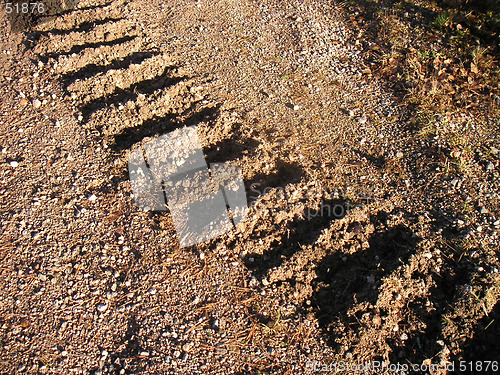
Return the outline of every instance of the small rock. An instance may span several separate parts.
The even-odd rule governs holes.
[[[106,311],[108,307],[109,306],[105,303],[102,303],[97,305],[97,310],[102,313]]]
[[[82,121],[83,120],[83,116],[82,115],[78,115],[77,119],[79,120],[77,121]]]
[[[29,103],[28,100],[26,98],[22,98],[20,101],[20,105],[23,106],[29,105],[27,104]]]
[[[140,356],[143,357],[147,357],[149,356],[149,352],[145,351],[141,351],[143,352],[140,352]]]
[[[189,343],[185,343],[182,347],[182,349],[184,352],[188,352],[192,349],[193,345],[192,343],[188,342]]]
[[[400,151],[398,151],[396,155],[396,156],[398,159],[402,159],[404,156],[404,154]]]
[[[33,100],[32,104],[35,109],[41,108],[40,107],[42,104],[42,102],[37,99]]]
[[[363,115],[363,116],[357,118],[358,123],[363,124],[365,124],[367,121],[367,117]]]
[[[298,105],[294,105],[293,107],[293,111],[294,110],[296,111],[300,109],[300,106]]]
[[[12,168],[14,168],[18,167],[19,163],[16,161],[12,161],[9,163]]]
[[[408,335],[406,333],[402,333],[404,334],[401,334],[400,338],[402,341],[406,341],[408,339]]]
[[[97,200],[97,196],[96,196],[93,194],[89,196],[88,199],[88,200],[92,201],[92,202]]]

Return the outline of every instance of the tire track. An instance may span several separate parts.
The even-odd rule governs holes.
[[[79,118],[85,127],[93,128],[112,137],[116,145],[115,150],[126,150],[147,136],[159,135],[188,124],[194,124],[194,120],[215,119],[219,107],[211,105],[207,108],[199,104],[202,98],[192,87],[195,81],[175,62],[173,57],[163,53],[150,43],[147,33],[138,25],[123,16],[126,2],[116,1],[97,5],[93,7],[83,7],[66,13],[51,22],[46,23],[32,33],[29,38],[39,41],[33,49],[42,63],[52,65],[64,87],[66,93],[80,113]]]
[[[53,62],[67,93],[80,113],[79,118],[83,126],[97,131],[107,139],[112,146],[112,150],[124,161],[128,150],[145,139],[161,135],[181,127],[202,124],[210,129],[217,127],[221,106],[208,102],[200,93],[207,78],[191,77],[173,57],[160,51],[148,42],[148,34],[124,18],[105,17],[101,14],[98,22],[93,23],[94,12],[85,17],[70,15],[81,21],[74,30],[61,31],[59,27],[54,34],[49,30],[43,31],[49,40],[38,46],[37,52],[42,61]],[[297,246],[290,250],[286,239],[290,231],[295,232],[295,227],[303,224],[293,216],[305,211],[308,206],[316,204],[308,197],[305,203],[294,208],[295,212],[277,223],[269,223],[270,207],[265,203],[255,206],[255,222],[247,226],[246,241],[260,241],[263,232],[269,231],[270,246],[276,259],[275,265],[279,266],[282,258],[301,250]],[[261,157],[257,142],[247,137],[236,127],[227,132],[228,138],[208,143],[205,147],[208,162],[217,162],[241,159],[245,152],[245,162],[251,162]],[[256,182],[267,188],[299,184],[303,171],[295,165],[281,163],[276,173],[254,175],[251,181],[247,181],[247,187]],[[260,265],[269,262],[266,255],[261,261],[247,263],[249,270],[258,264],[261,273],[266,275],[271,267]],[[102,8],[102,12],[115,14],[122,2],[117,2]],[[273,210],[287,211],[288,201],[279,199]],[[223,239],[228,247],[241,245]],[[328,227],[331,221],[329,217],[321,227]],[[247,258],[260,258],[259,254],[250,254]],[[276,224],[281,225],[281,229],[276,234]],[[55,23],[65,24],[64,18]],[[277,246],[276,241],[283,242],[282,246]],[[301,236],[309,236],[301,232]]]

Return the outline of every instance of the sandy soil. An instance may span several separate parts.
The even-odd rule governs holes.
[[[306,374],[312,360],[322,364],[379,361],[396,364],[441,364],[462,360],[499,360],[497,320],[499,289],[498,152],[492,145],[487,157],[470,166],[469,178],[443,175],[434,161],[450,154],[438,144],[420,144],[413,139],[403,109],[371,74],[357,35],[347,27],[344,8],[321,1],[170,1],[150,0],[98,2],[81,1],[75,9],[35,24],[32,29],[13,34],[2,12],[0,135],[1,148],[0,187],[2,222],[0,249],[0,328],[2,373],[81,374]],[[247,219],[232,231],[204,244],[181,249],[168,212],[142,212],[134,203],[126,163],[131,150],[161,134],[195,124],[208,162],[232,162],[241,168],[251,206]],[[478,220],[465,222],[454,207],[471,201]]]

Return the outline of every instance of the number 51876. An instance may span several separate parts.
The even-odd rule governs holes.
[[[40,14],[45,12],[45,7],[43,3],[42,2],[38,3],[37,2],[33,3],[13,3],[9,2],[5,4],[6,14],[10,14],[14,12],[19,14],[21,13],[25,14],[30,13],[40,13]]]

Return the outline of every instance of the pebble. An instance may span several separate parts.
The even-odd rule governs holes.
[[[18,167],[19,163],[16,161],[12,161],[9,163],[12,168],[14,168]]]
[[[34,99],[32,103],[34,108],[36,109],[40,108],[40,107],[42,104],[42,102],[37,99]]]
[[[182,346],[182,350],[185,352],[189,352],[192,349],[193,345],[192,343],[186,343]]]
[[[107,310],[108,306],[107,304],[103,303],[97,305],[97,310],[100,312],[105,312]]]
[[[92,195],[88,197],[88,200],[93,202],[94,201],[98,200],[97,199],[97,198],[93,193]]]
[[[293,111],[294,110],[296,111],[300,109],[300,106],[298,105],[294,105],[293,107]]]
[[[404,156],[404,154],[400,151],[398,151],[396,155],[396,156],[398,159],[402,159]]]
[[[367,121],[367,117],[363,115],[363,116],[357,118],[358,123],[363,124],[365,124]]]

